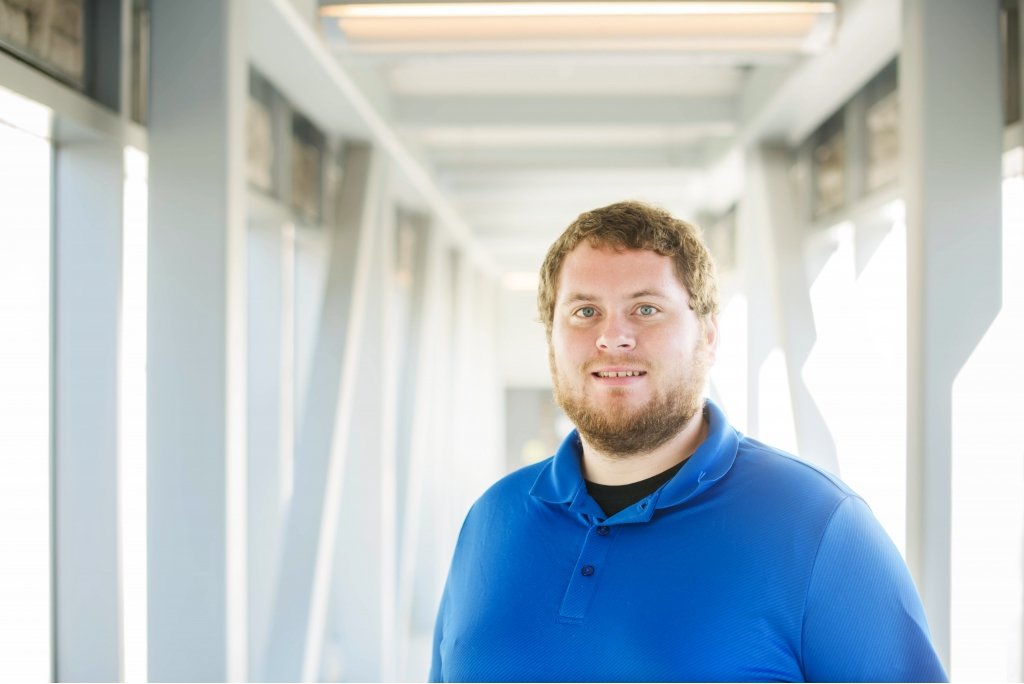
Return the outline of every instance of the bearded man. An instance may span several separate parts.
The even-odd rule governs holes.
[[[717,344],[718,293],[713,263],[696,227],[638,202],[624,202],[582,214],[551,247],[542,268],[537,306],[546,328],[555,398],[576,427],[552,458],[513,473],[492,486],[470,509],[460,535],[437,619],[431,681],[944,681],[947,677],[931,644],[922,605],[903,560],[864,502],[833,475],[737,432],[703,390]]]

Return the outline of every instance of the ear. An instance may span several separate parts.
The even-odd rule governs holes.
[[[709,360],[711,364],[715,363],[718,338],[718,331],[717,316],[713,314],[706,317],[703,322],[703,332],[709,356]]]

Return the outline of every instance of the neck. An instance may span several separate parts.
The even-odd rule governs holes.
[[[619,455],[604,453],[596,449],[581,435],[583,454],[582,463],[583,475],[586,480],[597,484],[612,485],[632,484],[657,475],[685,460],[699,447],[706,437],[706,425],[702,411],[698,411],[674,437],[650,452],[623,457]]]

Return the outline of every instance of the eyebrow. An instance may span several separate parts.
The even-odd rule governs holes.
[[[562,303],[569,303],[581,301],[593,301],[600,298],[595,295],[579,292],[571,292],[562,301]],[[625,298],[628,299],[638,299],[648,297],[667,298],[664,293],[655,289],[646,289],[635,292]]]

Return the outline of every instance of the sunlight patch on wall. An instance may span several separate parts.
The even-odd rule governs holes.
[[[841,476],[869,505],[902,554],[906,544],[906,232],[900,205],[896,221],[887,232],[858,276],[856,269],[856,227],[848,223],[835,228],[836,248],[810,288],[810,296],[818,340],[802,370],[803,378],[835,441]]]
[[[1024,452],[1018,431],[1024,411],[1024,366],[1021,362],[1021,343],[1024,338],[1024,271],[1020,266],[1024,258],[1024,177],[1018,175],[1003,182],[1003,301],[1001,311],[953,383],[952,456],[951,677],[966,681],[1019,681],[1021,674],[1022,541],[1024,537]]]
[[[732,425],[744,433],[748,430],[747,411],[748,407],[747,348],[747,328],[748,304],[747,299],[743,294],[737,293],[730,298],[723,308],[718,320],[718,344],[715,364],[710,375],[710,380]]]
[[[758,431],[755,437],[759,440],[779,449],[795,454],[798,450],[792,404],[785,357],[781,349],[775,348],[767,355],[759,370],[758,395]]]

